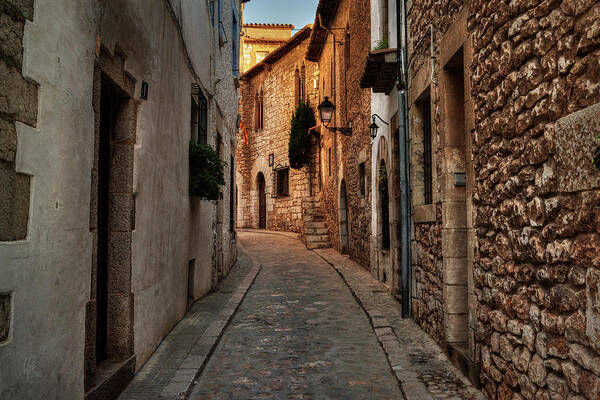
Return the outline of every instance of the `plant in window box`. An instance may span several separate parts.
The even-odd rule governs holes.
[[[199,197],[203,199],[216,201],[220,199],[220,186],[225,185],[224,170],[228,164],[221,160],[217,152],[209,146],[196,143],[195,141],[190,141],[189,155],[190,171],[190,177],[189,188],[190,196]]]
[[[300,169],[308,164],[310,155],[310,137],[308,133],[308,130],[316,125],[316,121],[313,109],[310,106],[309,102],[300,102],[296,109],[296,110],[292,117],[289,144],[289,157],[290,167],[296,169]]]
[[[389,42],[387,38],[385,38],[377,41],[377,43],[374,49],[375,50],[381,50],[388,49],[389,47]]]

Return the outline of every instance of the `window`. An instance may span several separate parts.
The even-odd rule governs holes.
[[[300,82],[299,80],[300,85],[300,89],[299,96],[300,94],[300,99],[302,102],[306,102],[306,75],[304,63],[301,68],[300,75]]]
[[[219,45],[222,46],[226,43],[226,36],[222,20],[222,0],[216,0],[217,2],[217,11],[218,21],[219,41]]]
[[[298,68],[297,67],[295,71],[294,88],[294,94],[295,106],[297,107],[300,101],[300,72]]]
[[[331,146],[328,150],[328,175],[331,176],[332,161]]]
[[[380,26],[381,31],[380,34],[381,40],[385,42],[385,43],[389,43],[389,0],[381,0],[381,22]]]
[[[214,26],[215,10],[215,0],[211,0],[209,4],[210,20],[211,26]]]
[[[239,77],[239,27],[238,22],[236,17],[235,8],[233,8],[232,17],[232,41],[231,39],[232,47],[232,71],[235,78]]]
[[[365,197],[366,193],[366,176],[365,163],[360,163],[359,166],[359,177],[360,193],[361,197]]]
[[[207,104],[207,100],[199,86],[193,84],[193,90],[191,102],[191,139],[200,144],[207,144],[207,121],[208,115]]]
[[[431,111],[430,100],[428,96],[422,104],[423,114],[423,158],[424,180],[424,198],[425,204],[432,204],[432,192],[433,194],[432,185],[432,145],[431,122]]]
[[[344,67],[346,71],[349,69],[351,61],[350,54],[350,36],[349,29],[347,26],[346,31],[344,45]]]
[[[234,192],[238,187],[234,186],[235,176],[235,164],[234,166],[235,161],[233,156],[230,156],[230,207],[229,224],[229,228],[230,232],[233,232],[235,228],[235,217],[234,219],[235,213],[235,205],[234,198],[235,194]]]
[[[284,197],[289,196],[289,168],[285,168],[281,169],[276,171],[277,186],[277,197]]]
[[[263,91],[261,90],[260,94],[256,94],[256,128],[257,130],[261,130],[263,129],[264,117],[264,108],[263,95]]]

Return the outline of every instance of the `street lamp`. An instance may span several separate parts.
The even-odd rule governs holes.
[[[325,96],[323,101],[318,107],[319,115],[322,122],[325,127],[328,127],[329,123],[330,123],[332,118],[333,112],[335,108],[334,104],[331,102],[327,96]]]
[[[376,124],[375,119],[377,118],[386,125],[390,125],[389,124],[376,114],[372,114],[372,124],[369,126],[370,130],[370,135],[373,141],[376,137],[378,132],[379,126]]]

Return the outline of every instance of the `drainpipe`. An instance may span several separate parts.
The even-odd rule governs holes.
[[[410,317],[410,277],[411,273],[410,258],[410,192],[409,188],[408,125],[407,91],[408,85],[408,75],[406,67],[407,36],[406,15],[406,0],[396,0],[398,67],[399,71],[398,86],[399,155],[399,163],[401,198],[401,269],[402,291],[402,317],[406,318]]]

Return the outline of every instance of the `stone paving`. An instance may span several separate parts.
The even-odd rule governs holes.
[[[185,397],[189,392],[197,375],[202,369],[227,325],[259,271],[260,267],[254,264],[244,252],[240,250],[238,262],[227,278],[219,285],[218,290],[197,301],[185,316],[161,343],[155,352],[137,374],[119,398],[121,400],[165,399],[176,399]]]
[[[396,374],[408,399],[446,398],[451,399],[484,399],[482,393],[474,388],[466,378],[453,366],[439,347],[412,319],[402,319],[401,314],[401,305],[389,295],[386,286],[372,277],[370,273],[344,255],[341,255],[332,249],[314,250],[325,260],[338,271],[369,316],[372,325],[380,339]]]
[[[220,399],[402,399],[400,388],[365,314],[337,272],[315,253],[307,250],[297,238],[270,233],[239,232],[239,240],[262,269],[206,366],[190,398],[195,400]]]

